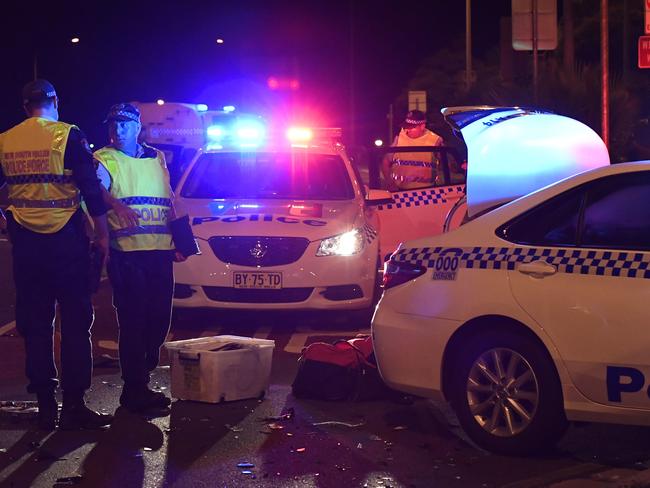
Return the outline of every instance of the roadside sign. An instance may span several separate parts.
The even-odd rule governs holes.
[[[640,36],[638,43],[638,68],[650,68],[650,34],[645,36]]]
[[[408,91],[408,111],[415,110],[419,110],[426,113],[426,91]]]
[[[557,48],[558,42],[557,15],[557,0],[536,0],[535,4],[532,0],[512,0],[512,43],[513,49],[518,51],[533,50],[533,5],[536,5],[537,31],[537,50],[553,50]]]
[[[650,0],[645,0],[645,34],[650,34]]]

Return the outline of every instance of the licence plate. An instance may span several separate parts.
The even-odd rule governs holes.
[[[233,272],[233,288],[258,289],[282,289],[282,273],[274,272]]]

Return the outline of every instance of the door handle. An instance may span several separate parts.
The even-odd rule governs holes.
[[[536,278],[541,278],[555,274],[557,271],[556,267],[542,260],[539,260],[528,263],[525,263],[520,265],[517,269],[520,273],[526,274]]]

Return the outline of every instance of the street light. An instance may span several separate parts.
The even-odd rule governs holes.
[[[224,42],[225,41],[221,38],[217,38],[216,41],[217,44],[223,44]]]
[[[34,51],[33,66],[33,73],[34,79],[35,81],[38,77],[38,47],[36,47]],[[80,38],[78,37],[74,37],[70,39],[70,43],[73,44],[79,44],[80,42]]]

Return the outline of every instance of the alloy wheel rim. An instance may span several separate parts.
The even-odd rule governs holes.
[[[539,384],[533,368],[524,357],[515,351],[507,348],[494,348],[484,352],[474,362],[470,370],[466,387],[467,400],[470,412],[476,422],[488,433],[500,437],[512,437],[524,431],[534,419],[539,403]]]

